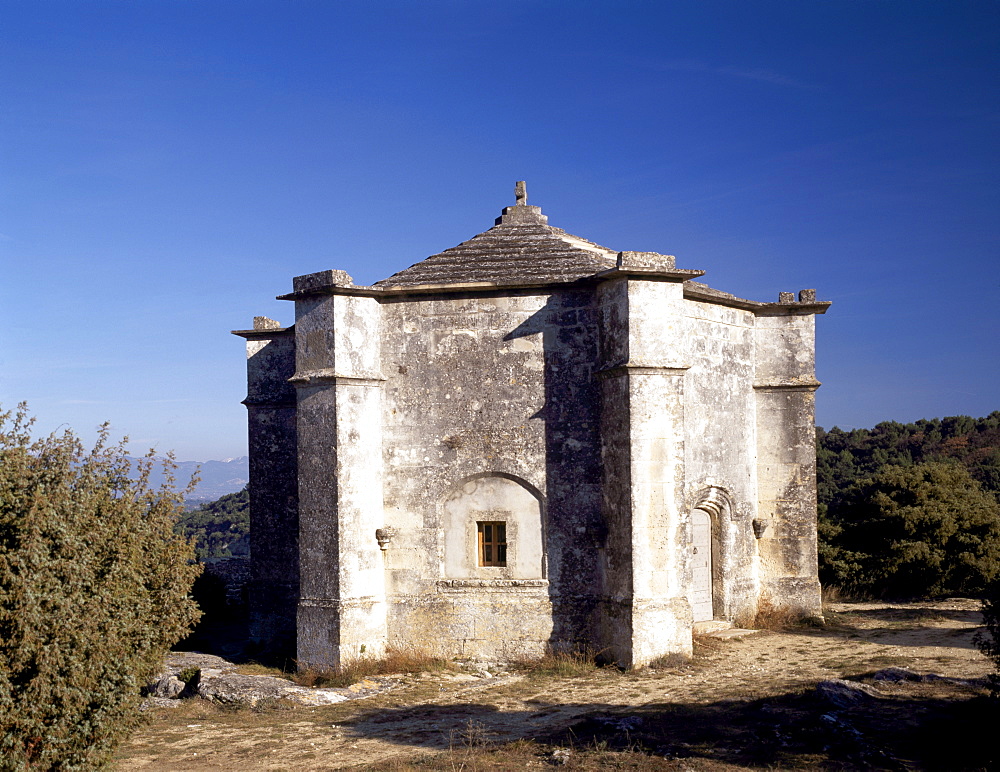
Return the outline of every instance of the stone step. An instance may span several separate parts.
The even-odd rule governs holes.
[[[759,630],[736,628],[730,628],[714,632],[707,633],[708,637],[729,640],[738,640],[752,635],[759,634]]]
[[[699,621],[693,625],[693,631],[694,635],[728,640],[737,640],[755,634],[760,631],[740,628],[735,628],[731,622],[723,620]]]
[[[723,620],[709,620],[705,621],[695,622],[693,626],[693,633],[696,635],[707,635],[719,631],[731,629],[733,626],[731,622]]]

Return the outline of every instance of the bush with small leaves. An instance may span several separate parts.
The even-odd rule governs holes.
[[[102,765],[138,721],[139,690],[153,677],[166,651],[191,627],[199,613],[188,592],[199,570],[190,541],[174,533],[173,526],[182,508],[182,494],[171,489],[172,458],[164,462],[170,483],[154,490],[148,480],[155,461],[150,453],[141,463],[137,480],[133,480],[125,443],[108,443],[109,427],[102,427],[95,447],[89,452],[71,431],[33,439],[25,405],[14,412],[0,413],[0,728],[0,770],[84,770]]]

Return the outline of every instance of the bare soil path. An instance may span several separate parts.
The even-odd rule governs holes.
[[[575,769],[629,768],[634,769],[977,769],[990,763],[973,735],[997,717],[983,698],[982,680],[992,669],[972,640],[981,619],[977,600],[951,599],[898,604],[841,603],[828,606],[826,627],[762,632],[740,640],[701,639],[695,660],[681,667],[622,673],[608,668],[565,679],[528,672],[482,678],[463,672],[401,676],[394,687],[370,697],[322,707],[274,706],[259,710],[227,710],[201,700],[189,700],[180,708],[154,710],[149,723],[118,753],[115,770],[172,770],[319,770],[349,768],[512,769],[560,763]],[[818,697],[816,683],[845,678],[866,683],[872,694],[845,708]],[[894,666],[945,677],[928,681],[871,681],[873,673]]]

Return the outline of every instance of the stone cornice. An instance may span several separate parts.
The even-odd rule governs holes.
[[[648,375],[683,376],[691,366],[653,366],[636,363],[627,363],[598,370],[594,375],[599,379],[615,378],[627,375]]]
[[[760,316],[779,316],[824,314],[833,303],[828,301],[767,303],[745,299],[719,292],[690,281],[705,274],[702,270],[670,270],[636,267],[616,267],[587,276],[566,281],[537,281],[429,283],[425,284],[375,286],[361,286],[350,284],[330,284],[311,287],[276,296],[280,300],[298,301],[312,297],[333,295],[374,298],[384,303],[408,297],[427,295],[460,295],[501,294],[520,291],[545,293],[561,289],[593,286],[602,282],[629,279],[683,283],[685,299],[751,311]],[[238,336],[250,331],[234,331]]]
[[[616,267],[596,274],[589,278],[598,282],[612,280],[620,278],[645,279],[659,281],[684,282],[704,275],[706,272],[702,270],[696,270],[680,269],[668,270],[652,268],[630,267]]]
[[[317,296],[334,295],[370,297],[381,297],[385,292],[379,288],[364,286],[327,285],[293,292],[276,296],[280,300],[299,300]]]
[[[323,384],[367,386],[380,387],[387,379],[380,375],[355,376],[338,373],[332,368],[323,368],[315,370],[297,372],[287,381],[297,387],[305,387]]]
[[[489,293],[502,294],[509,291],[528,290],[542,291],[552,289],[588,285],[592,283],[591,277],[564,282],[516,282],[506,283],[484,282],[436,283],[379,287],[367,286],[347,286],[331,285],[277,296],[277,299],[294,301],[316,296],[331,295],[369,297],[384,301],[411,296],[430,295],[484,294]]]
[[[552,290],[578,286],[591,286],[600,282],[622,278],[642,279],[660,281],[682,282],[704,275],[704,270],[665,270],[634,268],[613,268],[588,276],[566,281],[548,281],[472,282],[436,283],[405,285],[388,285],[380,287],[332,284],[314,287],[277,296],[277,299],[294,301],[316,296],[333,295],[368,297],[383,299],[427,294],[492,293],[521,290]]]
[[[718,292],[697,283],[692,284],[688,283],[684,287],[684,298],[691,300],[747,310],[761,316],[823,314],[833,303],[828,301],[812,302],[766,303],[740,298],[726,293]]]
[[[685,283],[683,290],[684,299],[702,302],[753,311],[757,311],[765,304],[714,291],[703,289],[697,284]]]
[[[754,383],[753,388],[757,391],[798,391],[811,392],[817,390],[821,384],[818,380],[813,379],[809,380],[801,379],[788,379],[786,380],[778,380]]]
[[[295,398],[287,399],[272,399],[247,397],[240,403],[247,407],[280,409],[285,408],[295,408],[297,404]]]
[[[760,316],[779,316],[821,314],[825,314],[828,309],[832,304],[832,301],[821,301],[823,302],[801,303],[766,303],[758,304],[755,313]]]
[[[322,608],[339,609],[341,606],[341,600],[333,598],[300,598],[298,602],[298,607],[317,608]]]
[[[341,599],[337,598],[301,598],[297,601],[299,607],[313,608],[344,609],[366,608],[378,603],[385,603],[385,598],[378,596],[366,596],[361,597]]]
[[[448,593],[467,593],[490,592],[517,593],[542,593],[547,595],[549,583],[547,579],[488,579],[470,578],[468,579],[443,579],[436,582],[437,592]]]
[[[294,326],[285,328],[238,330],[232,330],[231,334],[241,337],[248,340],[264,340],[282,337],[294,337]]]

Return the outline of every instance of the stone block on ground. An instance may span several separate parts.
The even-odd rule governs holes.
[[[873,698],[878,699],[884,696],[872,687],[862,684],[841,679],[831,679],[817,684],[816,691],[818,695],[839,708],[850,708]]]

